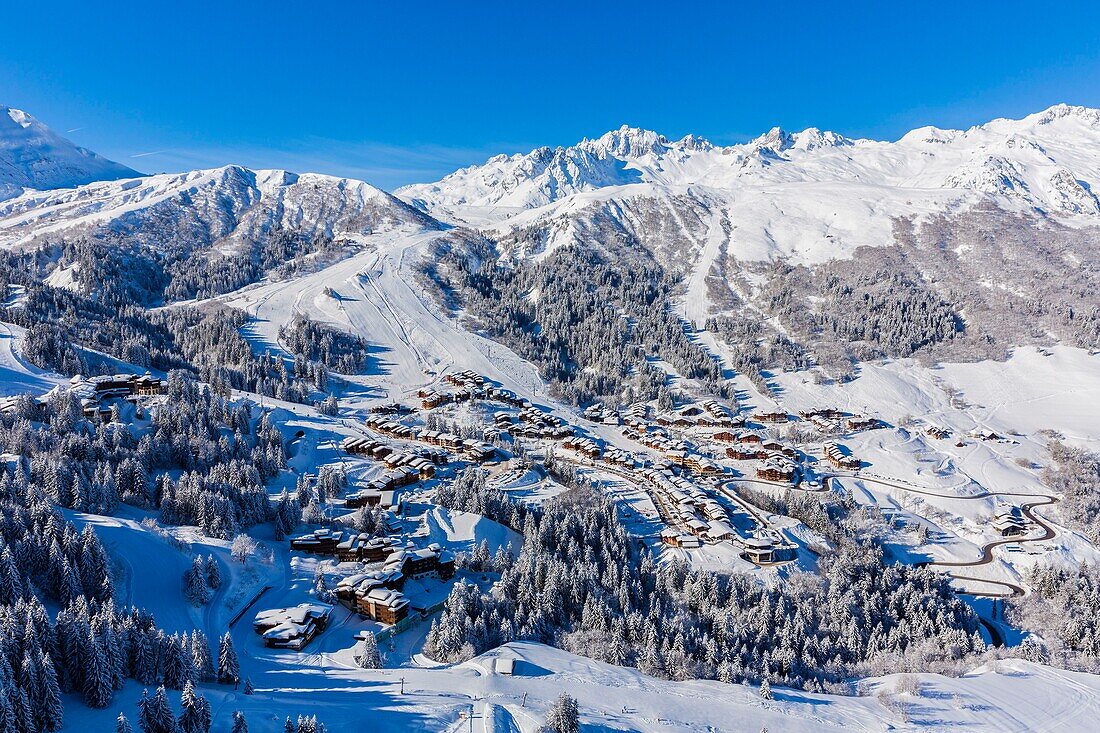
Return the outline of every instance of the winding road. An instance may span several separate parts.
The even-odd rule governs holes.
[[[979,567],[993,562],[993,550],[997,547],[1009,544],[1037,543],[1052,539],[1057,535],[1057,531],[1033,512],[1036,507],[1051,505],[1058,501],[1058,497],[1032,492],[993,492],[986,490],[980,493],[967,496],[948,494],[913,487],[900,482],[854,474],[830,474],[822,479],[826,486],[831,479],[850,478],[928,496],[958,500],[974,500],[992,497],[1032,497],[1037,500],[1021,504],[1021,511],[1025,517],[1043,530],[1043,536],[1011,537],[994,540],[981,547],[981,557],[972,561],[935,561],[928,564],[931,566],[949,568]],[[994,599],[1021,596],[1027,591],[1021,586],[1005,581],[970,576],[948,571],[952,579],[999,586],[1008,589],[1004,593],[958,590],[960,594]]]

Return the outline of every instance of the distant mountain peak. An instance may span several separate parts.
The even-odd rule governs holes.
[[[43,190],[73,187],[95,181],[136,177],[143,174],[76,145],[59,135],[25,111],[0,105],[0,199],[16,195],[24,188]]]
[[[648,130],[629,126],[624,124],[619,129],[607,132],[599,138],[593,141],[587,141],[587,147],[583,141],[581,146],[590,148],[601,149],[616,157],[625,158],[640,158],[650,154],[659,155],[667,151],[669,147],[669,141],[661,134]]]

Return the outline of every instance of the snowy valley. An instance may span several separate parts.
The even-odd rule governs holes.
[[[124,730],[118,716],[146,732],[373,730],[589,731],[1090,730],[1100,707],[1100,309],[1096,236],[1100,231],[1100,110],[1060,105],[1019,120],[998,120],[964,131],[918,128],[893,143],[775,129],[747,143],[723,147],[626,127],[573,146],[505,156],[390,193],[355,179],[236,166],[146,177],[70,144],[19,110],[0,109],[19,129],[0,128],[0,625],[0,730]]]

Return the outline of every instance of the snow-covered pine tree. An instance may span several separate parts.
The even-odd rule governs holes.
[[[221,576],[220,564],[213,556],[208,554],[205,560],[204,565],[205,577],[207,586],[212,589],[219,589],[222,581]]]
[[[204,633],[197,629],[191,633],[190,644],[190,652],[197,682],[210,682],[216,679],[209,643]]]
[[[542,733],[579,733],[579,714],[577,701],[566,693],[562,693],[555,701],[548,712],[545,724],[541,728]]]
[[[110,704],[114,691],[114,683],[109,661],[102,646],[90,628],[88,628],[87,648],[89,653],[85,662],[83,688],[83,696],[85,703],[94,708],[103,708]]]
[[[180,733],[209,733],[212,718],[209,702],[202,696],[196,694],[193,684],[189,680],[184,687],[181,697],[181,711],[178,720],[178,729]]]
[[[377,669],[381,668],[382,664],[381,656],[377,645],[377,641],[373,633],[368,632],[363,635],[363,640],[357,653],[355,659],[360,668],[365,669]]]
[[[165,688],[161,686],[151,698],[145,689],[142,696],[138,703],[139,709],[139,727],[143,733],[177,733],[177,726]]]
[[[201,558],[197,557],[193,560],[192,566],[183,574],[184,596],[191,604],[197,607],[204,605],[210,600],[211,594],[207,584],[207,578],[205,566]]]
[[[241,711],[235,711],[233,714],[231,733],[248,733],[248,726],[245,717]]]
[[[227,631],[220,640],[219,649],[218,676],[218,681],[227,684],[231,684],[236,683],[239,679],[239,663],[230,634]]]
[[[116,720],[116,733],[133,733],[132,727],[124,713],[120,712]]]

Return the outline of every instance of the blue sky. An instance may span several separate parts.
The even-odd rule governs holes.
[[[894,139],[915,126],[965,127],[999,116],[1019,117],[1060,102],[1100,107],[1100,3],[1042,3],[786,3],[773,5],[564,2],[341,3],[223,2],[146,3],[28,2],[6,5],[0,25],[0,103],[24,109],[76,142],[148,173],[235,163],[357,176],[387,188],[431,179],[494,154],[575,142],[627,123],[678,137],[691,131],[721,144],[742,141],[777,125],[794,130],[815,126],[857,136]]]

